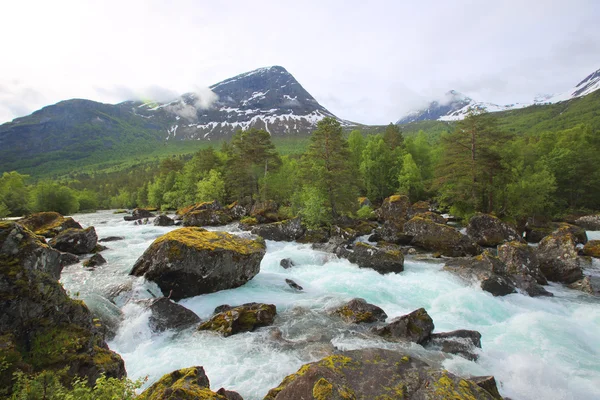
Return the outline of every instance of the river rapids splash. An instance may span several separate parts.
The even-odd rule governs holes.
[[[546,287],[555,297],[532,298],[517,294],[497,298],[442,270],[442,260],[406,258],[404,273],[381,275],[375,271],[358,267],[329,253],[312,250],[310,245],[267,241],[267,250],[258,275],[243,287],[185,299],[178,302],[206,320],[217,305],[259,302],[276,304],[278,313],[273,326],[224,338],[210,332],[196,332],[193,328],[180,332],[153,333],[148,326],[149,312],[123,298],[117,302],[124,315],[124,320],[109,347],[123,357],[129,377],[133,379],[148,377],[145,387],[173,370],[193,366],[203,366],[214,390],[222,387],[239,392],[245,399],[262,399],[269,389],[277,386],[286,375],[296,372],[303,364],[321,359],[333,351],[376,347],[402,350],[459,375],[495,375],[501,395],[517,399],[600,399],[600,299],[554,284]],[[61,281],[71,296],[93,302],[110,287],[130,281],[135,298],[148,298],[162,295],[156,285],[128,275],[135,261],[157,237],[176,228],[145,225],[137,226],[108,211],[74,216],[84,227],[95,226],[99,238],[122,235],[123,240],[105,243],[108,249],[101,253],[108,262],[92,271],[86,270],[80,263],[63,269]],[[384,309],[390,319],[424,307],[433,319],[436,332],[464,329],[478,330],[482,335],[482,348],[478,362],[425,349],[418,345],[392,343],[370,336],[366,328],[351,327],[327,315],[328,310],[357,296]],[[302,292],[293,291],[284,281],[287,277],[305,288]],[[296,266],[284,270],[279,263],[282,258],[291,258]],[[212,229],[247,235],[233,225]],[[600,232],[588,232],[589,239],[600,238]],[[595,259],[592,269],[600,271],[600,263]]]

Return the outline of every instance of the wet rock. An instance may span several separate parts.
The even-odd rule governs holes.
[[[369,237],[369,241],[374,242],[378,242],[382,241],[384,242],[402,245],[406,245],[411,243],[413,237],[404,233],[404,222],[385,221],[382,226],[376,229],[371,237]]]
[[[304,235],[296,240],[300,243],[325,243],[329,241],[330,235],[329,231],[324,229],[306,229]]]
[[[368,268],[373,269],[383,274],[393,272],[398,273],[403,271],[404,257],[400,249],[378,248],[362,242],[357,242],[354,246],[352,250],[338,251],[338,255],[345,258],[363,268]]]
[[[469,379],[463,379],[444,370],[432,367],[424,361],[396,351],[373,348],[341,352],[318,361],[302,366],[298,372],[284,378],[279,386],[270,390],[263,400],[328,399],[332,400],[351,399],[403,399],[410,400],[433,399],[450,399],[491,400],[495,398],[492,394]]]
[[[147,225],[149,224],[149,220],[148,218],[145,218],[141,219],[135,220],[134,225],[140,226],[143,225]]]
[[[396,339],[405,340],[421,344],[428,340],[434,328],[434,322],[423,307],[406,315],[395,318],[385,325],[381,327],[373,328],[374,333],[387,339]]]
[[[61,267],[63,267],[75,264],[79,262],[80,260],[78,256],[70,253],[64,252],[63,251],[60,255],[60,263]],[[58,276],[57,279],[59,278]]]
[[[559,231],[572,233],[576,244],[583,244],[587,243],[587,235],[584,228],[574,225],[566,223],[548,222],[540,226],[528,224],[526,228],[526,241],[532,243],[539,243],[544,238]]]
[[[400,223],[407,221],[407,214],[410,206],[410,202],[408,197],[403,195],[394,195],[384,199],[381,207],[377,211],[377,215],[380,222],[388,221],[392,221]]]
[[[276,314],[276,306],[271,304],[257,303],[249,303],[239,306],[233,307],[214,315],[208,321],[201,323],[197,330],[208,330],[220,333],[224,336],[228,336],[243,332],[253,331],[257,328],[267,326],[273,323],[274,318]]]
[[[478,331],[470,330],[456,330],[449,332],[435,333],[431,334],[430,339],[427,344],[428,347],[439,349],[444,352],[461,356],[467,359],[475,361],[479,358],[475,348],[481,348],[481,335]]]
[[[294,218],[294,219],[260,225],[253,227],[250,233],[263,237],[264,239],[278,241],[295,241],[304,235],[305,229],[302,227],[300,218]]]
[[[150,310],[151,314],[149,321],[151,329],[157,332],[162,332],[166,330],[181,330],[197,324],[201,322],[200,318],[193,312],[183,306],[176,303],[165,297],[153,299],[140,300],[139,304]]]
[[[541,271],[539,261],[535,249],[525,243],[514,241],[503,244],[498,247],[498,257],[505,265],[505,274],[520,275],[529,276],[535,279],[538,284],[547,285],[547,280]]]
[[[98,254],[94,254],[92,257],[85,261],[84,260],[83,266],[89,268],[95,268],[96,266],[103,265],[107,262],[102,255]]]
[[[587,256],[598,258],[600,258],[600,240],[591,240],[587,242],[583,248],[583,254]]]
[[[272,200],[256,202],[251,209],[250,216],[255,218],[260,224],[275,222],[279,220],[278,210],[279,208],[278,204]]]
[[[575,225],[576,225],[590,231],[600,231],[600,213],[595,215],[591,215],[583,216],[579,218],[574,221]]]
[[[356,323],[354,324],[362,323],[385,322],[387,315],[381,308],[375,305],[368,303],[363,298],[356,298],[336,309],[333,313],[340,316],[345,321],[349,323]]]
[[[498,390],[496,382],[494,376],[477,376],[469,378],[469,379],[488,392],[496,399],[501,400],[503,399]],[[510,400],[507,397],[506,400]]]
[[[111,236],[103,238],[102,238],[97,241],[99,242],[110,242],[124,240],[124,237],[118,236]]]
[[[97,329],[102,332],[102,337],[106,340],[111,340],[115,337],[123,318],[121,310],[114,304],[104,297],[99,295],[90,293],[81,296],[80,299],[86,304],[92,315],[94,324]]]
[[[225,225],[231,222],[232,218],[225,212],[221,210],[216,210],[211,208],[207,208],[189,212],[183,215],[183,226],[214,226]]]
[[[290,288],[300,291],[304,290],[303,289],[303,287],[297,284],[297,283],[290,279],[285,279],[285,281],[288,285]]]
[[[40,212],[28,216],[17,221],[21,225],[35,233],[35,234],[43,236],[47,238],[51,238],[57,235],[67,229],[82,229],[82,226],[70,217],[64,217],[60,214],[56,212]]]
[[[506,223],[494,216],[487,214],[478,214],[470,218],[467,228],[467,235],[471,237],[478,245],[490,247],[498,245],[504,242],[513,241],[523,241],[521,235],[517,232],[516,228]]]
[[[249,212],[247,208],[241,205],[236,202],[235,202],[225,207],[225,210],[228,214],[233,220],[238,220],[248,215]]]
[[[213,314],[218,314],[232,309],[233,307],[229,305],[225,304],[218,306],[214,309]]]
[[[156,226],[173,226],[175,223],[175,221],[166,215],[162,214],[161,214],[154,219],[153,225]]]
[[[266,251],[264,241],[246,239],[223,232],[213,232],[198,228],[189,227],[174,230],[156,239],[152,244],[136,262],[130,274],[136,276],[143,276],[148,280],[157,283],[163,293],[171,293],[171,298],[176,301],[184,298],[241,286],[254,277],[260,271],[260,263]]]
[[[523,293],[531,297],[547,296],[550,297],[554,295],[550,292],[549,292],[532,277],[525,275],[520,275],[510,275],[509,278],[510,282]]]
[[[138,398],[140,400],[189,400],[203,399],[224,400],[238,400],[242,397],[235,392],[227,391],[223,389],[216,393],[210,390],[210,382],[202,366],[198,366],[177,370],[165,375],[142,393]]]
[[[60,273],[60,253],[43,243],[30,231],[13,222],[0,221],[0,336],[9,336],[24,363],[18,365],[9,363],[3,366],[7,372],[22,369],[28,373],[41,371],[47,369],[66,369],[68,377],[89,377],[92,383],[103,373],[108,377],[123,377],[125,373],[123,360],[117,354],[110,351],[102,338],[102,334],[94,324],[89,310],[82,301],[71,300],[56,278]]]
[[[49,241],[49,245],[58,250],[63,252],[67,252],[78,255],[85,254],[93,252],[97,244],[97,235],[94,227],[89,227],[85,229],[78,229],[70,228],[60,233]]]
[[[600,296],[600,277],[592,276],[585,276],[585,277],[567,286],[570,288],[577,290],[596,296]]]
[[[285,258],[280,261],[280,266],[284,268],[284,269],[288,269],[294,266],[295,265],[293,261],[289,258]]]
[[[551,281],[559,282],[569,284],[583,278],[583,273],[578,256],[575,237],[567,226],[559,229],[543,239],[539,244],[536,251],[540,264],[540,269],[546,278]]]
[[[444,267],[445,270],[453,273],[468,281],[479,281],[482,289],[489,292],[495,296],[502,296],[516,292],[514,284],[505,276],[500,274],[504,272],[506,268],[502,261],[488,252],[475,257],[456,258],[447,261]]]
[[[141,208],[137,208],[135,209],[134,209],[131,216],[125,216],[123,217],[125,221],[135,221],[143,219],[154,218],[155,216],[152,212],[147,209]]]
[[[434,222],[429,219],[417,216],[413,218],[404,225],[404,233],[413,237],[410,245],[420,247],[426,250],[438,252],[443,255],[453,257],[459,257],[469,255],[477,255],[483,250],[467,236],[462,234],[450,226]]]

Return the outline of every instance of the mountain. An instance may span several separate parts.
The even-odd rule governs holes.
[[[587,77],[570,90],[560,94],[554,95],[537,95],[531,103],[517,103],[505,105],[500,105],[492,103],[476,101],[465,95],[456,91],[452,90],[446,93],[442,99],[438,101],[432,101],[427,108],[412,111],[407,114],[398,120],[395,124],[404,124],[419,121],[431,120],[448,121],[454,121],[464,119],[471,109],[490,112],[499,112],[520,109],[534,105],[545,104],[552,104],[588,95],[596,90],[600,89],[600,69]]]
[[[79,99],[66,100],[43,108],[29,115],[0,125],[0,172],[13,169],[32,170],[77,161],[77,165],[111,159],[116,154],[123,155],[146,154],[167,141],[198,140],[218,141],[230,138],[237,130],[254,127],[267,130],[274,136],[307,135],[316,127],[317,122],[327,116],[337,118],[311,96],[290,73],[280,66],[273,66],[248,72],[220,82],[199,93],[187,93],[167,103],[127,101],[114,105]],[[354,124],[338,119],[346,127]]]

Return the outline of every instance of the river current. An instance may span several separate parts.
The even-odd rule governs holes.
[[[532,298],[519,294],[496,297],[442,270],[443,261],[417,256],[406,258],[404,273],[382,275],[370,269],[362,269],[329,253],[312,250],[310,245],[267,241],[267,250],[258,275],[243,287],[185,299],[179,302],[203,319],[209,318],[216,306],[223,304],[236,305],[249,302],[275,303],[278,313],[274,326],[225,338],[210,332],[196,332],[193,328],[180,332],[153,333],[148,326],[149,312],[122,297],[117,302],[123,313],[124,319],[115,338],[108,345],[124,358],[129,378],[148,378],[145,387],[175,369],[203,365],[214,391],[221,387],[237,391],[247,400],[262,399],[269,389],[277,386],[285,376],[298,370],[301,365],[318,360],[334,351],[378,347],[401,350],[416,355],[459,375],[494,375],[502,395],[514,399],[600,399],[600,299],[553,283],[547,288],[555,297]],[[61,281],[71,296],[93,302],[110,287],[131,281],[134,298],[146,298],[162,295],[156,285],[128,275],[134,263],[155,238],[177,227],[138,226],[107,210],[97,213],[75,215],[75,219],[85,227],[94,225],[99,237],[122,236],[123,240],[105,243],[109,249],[102,252],[108,263],[90,271],[77,264],[63,269]],[[424,307],[433,319],[436,332],[464,329],[478,330],[482,335],[482,349],[477,362],[424,349],[418,345],[390,343],[373,337],[363,328],[352,328],[328,315],[328,310],[355,297],[360,297],[384,309],[390,319]],[[293,291],[284,281],[287,277],[305,288],[302,292]],[[291,258],[296,266],[284,270],[279,263],[282,258]],[[232,225],[212,229],[247,235]],[[590,239],[600,239],[600,232],[587,232]],[[590,268],[600,271],[600,263],[595,259]]]

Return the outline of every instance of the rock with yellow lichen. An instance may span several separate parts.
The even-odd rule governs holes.
[[[495,389],[490,386],[490,382],[486,380],[487,390],[468,379],[463,379],[448,372],[431,366],[423,361],[400,352],[381,349],[364,349],[343,352],[303,366],[294,374],[287,376],[279,386],[270,390],[263,400],[286,400],[309,399],[325,400],[374,399],[382,400],[403,399],[407,400],[426,399],[482,400],[502,399],[489,391]]]
[[[384,326],[374,328],[373,332],[378,335],[391,340],[403,340],[414,342],[418,344],[422,344],[429,340],[431,334],[434,329],[434,325],[433,321],[424,308],[420,308],[410,313],[393,319]]]
[[[369,245],[363,242],[357,242],[350,250],[342,246],[337,249],[336,254],[341,257],[346,258],[360,267],[373,269],[382,274],[394,272],[398,273],[403,271],[404,257],[400,249],[392,248],[381,248]]]
[[[471,238],[461,233],[453,227],[435,222],[429,218],[418,215],[414,217],[404,225],[404,234],[412,236],[411,245],[420,247],[426,250],[438,252],[446,256],[457,257],[480,254],[482,250]]]
[[[583,248],[583,254],[587,256],[598,258],[600,258],[600,240],[591,240],[587,242]]]
[[[345,321],[349,323],[364,323],[383,322],[387,319],[387,315],[384,310],[377,306],[366,302],[363,298],[355,298],[340,307],[335,309],[333,313],[341,317]]]
[[[175,300],[242,286],[256,275],[260,269],[260,263],[266,251],[265,241],[245,239],[225,232],[210,231],[195,227],[187,227],[172,231],[156,239],[136,262],[130,274],[136,276],[143,276],[148,280],[157,283],[164,294]]]
[[[89,227],[85,229],[70,228],[63,231],[49,241],[49,245],[58,250],[78,255],[81,255],[93,252],[96,248],[98,238],[94,227]]]
[[[272,324],[276,313],[276,306],[271,304],[257,303],[247,303],[236,307],[222,306],[219,308],[219,312],[212,316],[209,320],[204,322],[198,326],[198,330],[202,331],[207,330],[216,332],[226,336],[230,336],[237,333],[253,331],[258,328]]]
[[[124,363],[120,356],[109,350],[102,336],[100,327],[96,326],[88,309],[83,302],[70,299],[58,281],[56,275],[60,273],[60,253],[42,242],[34,233],[14,222],[0,222],[0,359],[9,360],[0,372],[0,380],[9,384],[13,371],[39,372],[47,369],[58,370],[66,367],[68,376],[88,377],[92,383],[103,373],[108,377],[122,378],[125,374]]]
[[[570,227],[564,226],[544,238],[539,244],[536,250],[538,259],[540,263],[540,269],[546,278],[550,281],[559,282],[569,284],[577,281],[583,278],[583,271],[581,267],[576,246],[577,240]]]
[[[467,235],[471,237],[476,243],[482,246],[495,246],[507,241],[523,241],[522,237],[519,233],[516,228],[494,216],[489,214],[479,213],[470,218],[467,228]]]
[[[210,383],[202,366],[193,367],[180,369],[165,375],[142,393],[138,398],[140,400],[243,400],[241,396],[236,392],[220,389],[216,392],[210,391]]]
[[[410,205],[410,201],[408,197],[404,195],[392,195],[384,200],[381,206],[377,211],[377,215],[380,222],[389,221],[402,222],[407,220],[407,215]]]
[[[67,229],[82,229],[81,225],[75,221],[70,217],[65,217],[56,212],[40,212],[28,216],[17,221],[21,225],[32,231],[37,235],[43,236],[47,238],[51,238],[57,235],[61,232]]]

